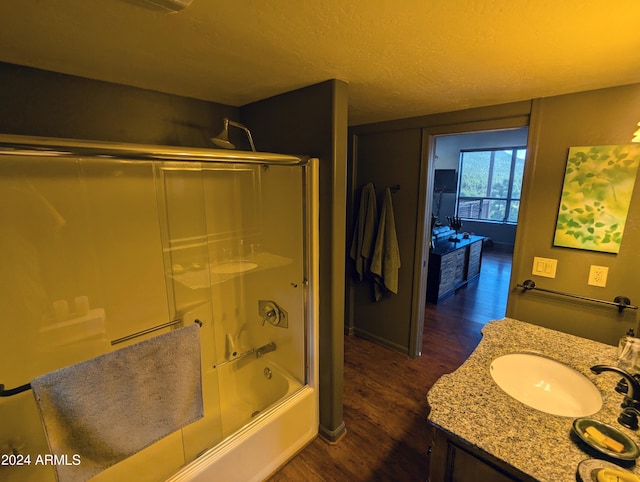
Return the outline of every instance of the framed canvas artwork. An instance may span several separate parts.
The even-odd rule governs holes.
[[[609,253],[618,253],[620,248],[640,161],[640,144],[571,147],[569,151],[554,238],[554,246],[574,248]]]

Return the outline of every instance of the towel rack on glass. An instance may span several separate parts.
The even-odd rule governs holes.
[[[176,325],[183,321],[180,319],[176,319],[161,325],[126,336],[115,340],[111,341],[112,346],[158,330]],[[0,397],[9,397],[32,389],[30,383],[10,389],[5,389],[4,384],[0,384]],[[197,319],[193,321],[202,327],[202,321]]]
[[[111,341],[111,345],[113,346],[147,334],[160,330],[164,328],[170,327],[181,323],[183,321],[180,319],[176,319],[169,322],[138,332]],[[199,320],[193,321],[201,327],[203,323]]]
[[[619,313],[622,313],[624,309],[629,309],[638,310],[638,306],[632,305],[630,299],[625,296],[616,296],[612,302],[568,293],[537,287],[535,282],[533,280],[527,279],[523,283],[515,285],[519,288],[523,288],[523,292],[534,290],[550,293],[573,298],[582,300],[615,306],[618,308]]]

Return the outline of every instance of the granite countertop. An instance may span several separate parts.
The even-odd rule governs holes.
[[[590,370],[591,366],[599,364],[615,365],[617,348],[612,346],[508,318],[489,322],[482,330],[483,338],[474,352],[455,372],[442,376],[433,386],[427,396],[431,410],[428,418],[433,425],[462,439],[540,481],[574,481],[578,462],[594,456],[581,449],[571,436],[573,418],[551,415],[529,407],[511,397],[499,388],[490,375],[489,367],[492,360],[499,356],[515,352],[536,351],[570,366],[590,379],[603,394],[603,408],[591,417],[619,429],[640,445],[639,432],[625,429],[617,421],[623,396],[613,390],[621,376],[609,371],[596,376]],[[629,469],[640,475],[640,468],[637,464]]]

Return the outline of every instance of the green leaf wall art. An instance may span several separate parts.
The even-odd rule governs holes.
[[[554,240],[554,246],[566,247],[618,254],[620,247],[640,160],[640,144],[623,145],[571,147],[569,151]]]

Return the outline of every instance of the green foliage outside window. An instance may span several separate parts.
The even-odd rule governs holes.
[[[521,148],[498,149],[471,151],[462,151],[460,162],[460,179],[458,195],[458,216],[468,219],[473,219],[495,221],[507,223],[517,223],[526,149]]]

